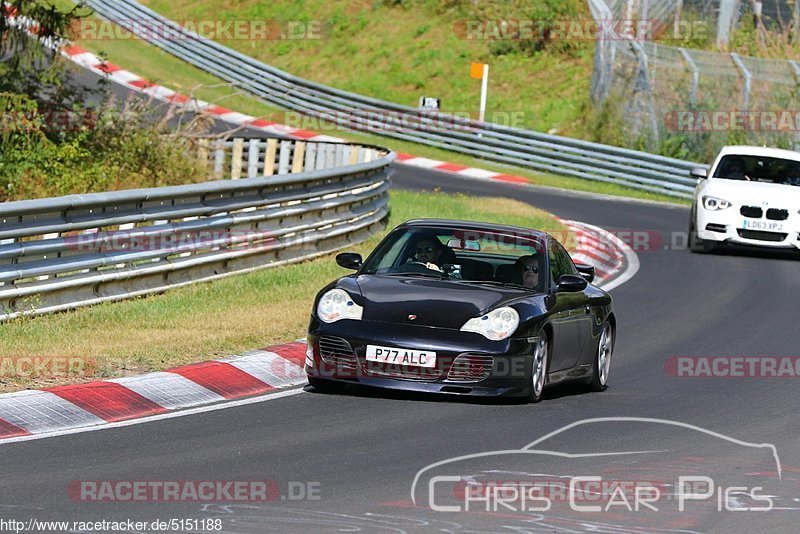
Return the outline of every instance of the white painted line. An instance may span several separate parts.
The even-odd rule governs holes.
[[[100,425],[107,422],[72,403],[50,392],[44,391],[31,390],[11,394],[0,398],[0,418],[18,427],[35,434],[47,433],[77,426]]]
[[[189,409],[150,416],[142,418],[79,428],[74,428],[27,436],[22,436],[0,440],[0,446],[12,443],[35,440],[96,431],[130,426],[191,415],[210,412],[269,401],[304,393],[303,388],[296,388],[245,399]]]
[[[139,394],[162,407],[170,410],[224,401],[224,397],[178,374],[167,372],[155,372],[142,375],[113,379],[108,381],[117,383]]]

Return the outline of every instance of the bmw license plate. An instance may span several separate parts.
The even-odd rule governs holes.
[[[367,345],[366,356],[366,360],[370,361],[400,365],[433,368],[436,364],[436,353],[431,351],[424,351],[383,346]]]
[[[775,232],[781,232],[783,229],[783,223],[779,222],[766,221],[752,220],[744,219],[742,226],[743,229],[751,230],[755,230]]]

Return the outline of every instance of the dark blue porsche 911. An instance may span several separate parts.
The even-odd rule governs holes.
[[[342,253],[335,258],[340,266],[357,271],[324,287],[315,298],[309,328],[305,368],[310,384],[320,390],[336,390],[350,383],[386,388],[460,395],[524,397],[538,403],[546,386],[566,381],[579,381],[595,392],[606,389],[617,325],[610,295],[592,284],[594,268],[575,264],[563,246],[549,234],[520,227],[454,220],[420,219],[406,222],[389,233],[364,262],[356,253]]]

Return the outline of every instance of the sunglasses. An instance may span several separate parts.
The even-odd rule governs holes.
[[[434,247],[430,246],[426,246],[428,247],[417,247],[416,250],[417,253],[432,253],[434,249]]]
[[[538,267],[536,266],[523,265],[522,268],[523,272],[529,272],[538,273]]]

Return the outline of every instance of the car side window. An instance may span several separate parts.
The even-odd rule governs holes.
[[[561,274],[580,275],[572,260],[569,254],[560,244],[556,244],[556,248],[559,259]]]
[[[578,275],[579,274],[569,255],[563,247],[557,243],[551,242],[548,246],[548,257],[550,266],[551,284],[554,287],[561,275],[568,274]]]

